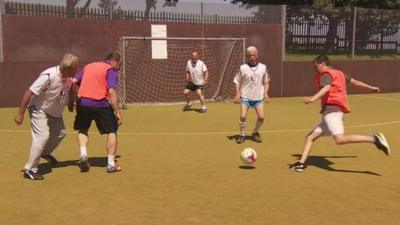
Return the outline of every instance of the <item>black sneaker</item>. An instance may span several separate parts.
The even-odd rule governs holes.
[[[305,164],[298,161],[295,163],[290,165],[289,168],[296,171],[297,172],[303,172],[306,167]]]
[[[41,158],[45,159],[48,163],[53,164],[57,164],[59,162],[53,155],[49,154],[50,155],[41,155]]]
[[[44,177],[36,172],[35,172],[31,170],[25,170],[24,173],[23,177],[31,180],[43,180],[44,178]]]
[[[239,135],[236,139],[236,143],[241,144],[245,142],[245,136]]]
[[[378,132],[374,136],[375,140],[374,143],[378,149],[382,151],[388,156],[390,155],[390,148],[388,143],[386,139],[383,134]]]
[[[88,157],[86,155],[82,155],[80,158],[79,163],[78,162],[79,166],[79,167],[81,171],[82,172],[88,172],[90,168],[89,161],[88,162]]]
[[[253,134],[252,132],[252,137],[255,142],[257,142],[261,143],[262,141],[262,139],[259,133],[260,132],[254,132]]]

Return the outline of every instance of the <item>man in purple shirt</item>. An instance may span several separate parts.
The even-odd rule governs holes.
[[[117,137],[116,133],[119,125],[122,123],[122,119],[119,108],[118,97],[116,90],[118,82],[118,70],[122,62],[121,55],[117,52],[112,52],[107,56],[105,60],[88,64],[77,74],[73,80],[75,84],[79,86],[76,104],[77,113],[74,124],[74,129],[78,131],[78,140],[80,147],[80,160],[79,165],[82,172],[87,172],[90,167],[87,152],[88,138],[88,133],[92,120],[94,120],[100,134],[107,134],[107,144],[108,158],[107,173],[120,172],[122,169],[115,161],[116,150],[117,146]]]

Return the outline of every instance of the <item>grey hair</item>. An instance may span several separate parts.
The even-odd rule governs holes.
[[[69,53],[66,53],[63,57],[59,65],[60,67],[60,69],[72,68],[77,66],[79,60],[78,57],[73,54]]]
[[[246,53],[247,55],[251,53],[258,53],[258,51],[256,47],[254,46],[250,46],[246,49]]]

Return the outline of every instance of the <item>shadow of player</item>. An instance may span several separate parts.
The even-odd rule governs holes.
[[[225,137],[229,140],[234,140],[236,143],[236,139],[241,135],[236,134],[238,135],[232,135]],[[257,143],[259,142],[254,141],[252,136],[250,135],[246,135],[245,138],[246,142],[248,140],[250,140]]]
[[[75,160],[60,161],[56,164],[48,163],[49,162],[39,164],[39,172],[42,176],[43,175],[51,173],[53,168],[61,168],[71,166],[77,166],[78,168],[79,159]],[[90,166],[91,167],[106,167],[108,163],[108,158],[106,157],[90,157],[88,158]],[[122,156],[118,155],[114,158],[122,158],[120,157]]]
[[[184,111],[184,112],[193,111],[198,113],[202,113],[201,110],[201,109],[194,108],[190,108],[185,110]]]
[[[307,166],[314,166],[328,171],[335,172],[357,173],[372,175],[379,176],[381,176],[381,174],[369,171],[349,170],[341,169],[337,169],[330,167],[335,163],[331,161],[326,158],[332,159],[351,158],[357,158],[357,156],[310,156],[307,160]],[[301,157],[300,153],[291,155],[295,157],[299,160]]]

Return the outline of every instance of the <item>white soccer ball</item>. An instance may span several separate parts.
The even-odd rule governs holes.
[[[244,163],[248,164],[252,164],[256,161],[257,157],[257,155],[256,151],[252,148],[245,148],[241,153],[241,158]]]

